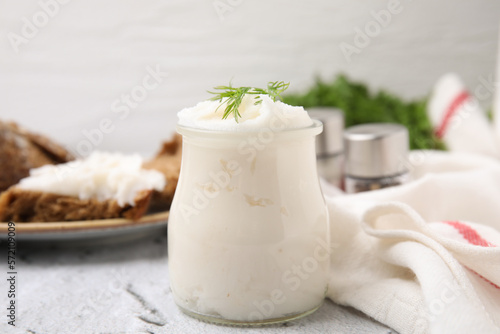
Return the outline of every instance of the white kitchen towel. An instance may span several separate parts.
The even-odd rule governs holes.
[[[476,98],[468,92],[465,86],[458,76],[452,72],[441,77],[436,83],[428,105],[427,112],[433,126],[435,127],[436,135],[444,141],[450,151],[458,151],[478,153],[496,157],[500,157],[500,152],[494,132],[493,127],[488,120],[486,114],[479,104]]]
[[[493,90],[493,104],[492,108],[493,114],[493,125],[498,145],[500,146],[500,89],[499,85],[500,81],[500,33],[499,38],[497,46],[496,72],[494,78],[494,82],[490,85],[483,85],[488,87],[491,93]],[[500,26],[499,29],[500,32]]]
[[[369,192],[343,196],[327,197],[331,223],[331,241],[335,251],[332,257],[328,296],[337,303],[354,307],[403,334],[408,333],[500,333],[500,246],[500,164],[497,160],[472,154],[429,151],[417,151],[410,154],[409,162],[415,180],[405,185]]]

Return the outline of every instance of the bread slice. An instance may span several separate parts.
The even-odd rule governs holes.
[[[135,206],[127,204],[123,207],[119,206],[116,200],[111,200],[99,201],[95,199],[81,199],[74,197],[36,191],[25,190],[13,186],[0,195],[0,221],[31,222],[50,222],[121,218],[137,220],[146,212],[152,195],[152,190],[145,190],[138,192],[135,198]]]
[[[182,153],[182,137],[176,133],[169,142],[163,142],[161,149],[153,159],[144,163],[142,168],[147,169],[156,170],[164,174],[167,182],[165,188],[161,191],[154,191],[153,194],[149,210],[156,211],[168,210],[172,202],[176,188],[180,172]]]
[[[72,155],[65,149],[42,135],[32,133],[12,122],[0,122],[0,192],[19,182],[19,180],[29,175],[29,169],[39,167],[48,164],[54,164],[63,163],[74,159]]]

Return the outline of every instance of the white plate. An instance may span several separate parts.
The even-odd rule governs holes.
[[[113,219],[64,222],[42,222],[20,223],[15,223],[16,235],[16,241],[50,242],[69,241],[81,241],[85,242],[94,241],[124,241],[134,239],[155,233],[162,233],[166,232],[169,211],[159,213],[149,214],[136,221],[121,218]],[[6,240],[8,237],[8,223],[0,222],[0,240]]]

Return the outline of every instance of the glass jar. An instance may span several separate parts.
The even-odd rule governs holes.
[[[168,233],[169,274],[172,292],[177,305],[187,314],[211,322],[241,325],[256,325],[286,321],[312,313],[322,304],[326,292],[330,253],[328,212],[319,186],[315,152],[315,136],[322,131],[322,123],[316,120],[311,127],[278,131],[264,129],[252,133],[244,132],[210,131],[178,126],[178,132],[183,135],[183,151],[181,171],[169,218]]]

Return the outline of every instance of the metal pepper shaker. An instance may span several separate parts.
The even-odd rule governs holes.
[[[409,180],[409,173],[404,163],[407,159],[409,148],[409,137],[407,128],[399,124],[379,123],[371,123],[350,127],[344,133],[345,161],[345,189],[347,193],[354,193],[384,188],[399,185]]]
[[[321,121],[323,124],[323,132],[316,137],[316,146],[317,166],[319,175],[338,188],[342,188],[343,180],[343,141],[344,119],[343,112],[339,109],[327,107],[316,107],[314,108],[308,108],[308,112],[311,118]]]

